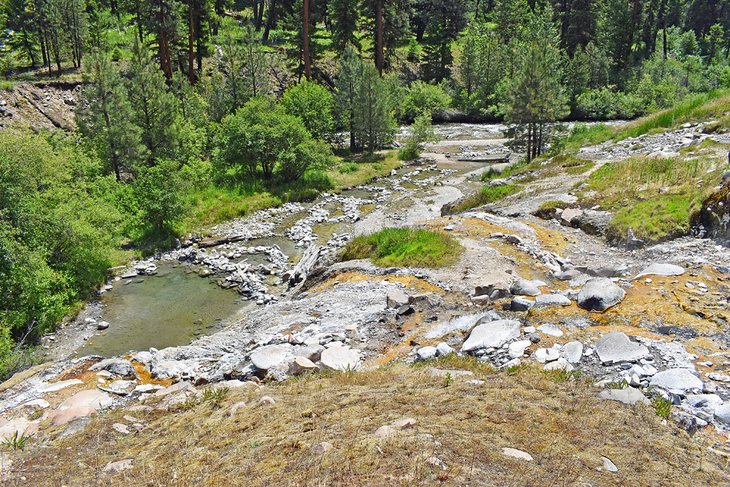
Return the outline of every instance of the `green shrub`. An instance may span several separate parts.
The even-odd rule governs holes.
[[[345,248],[342,255],[342,260],[364,259],[369,258],[376,264],[382,266],[396,266],[429,267],[433,268],[449,266],[455,262],[463,251],[462,247],[455,238],[446,234],[425,230],[401,228],[383,229],[373,235],[356,237]]]
[[[358,163],[352,162],[347,162],[340,164],[337,169],[341,174],[346,174],[353,173],[358,171],[359,167]]]
[[[479,192],[464,199],[459,202],[451,208],[450,213],[455,214],[498,201],[520,190],[520,186],[513,184],[497,186],[484,186]]]

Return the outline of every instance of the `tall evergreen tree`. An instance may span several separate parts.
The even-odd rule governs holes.
[[[80,131],[92,144],[101,158],[108,163],[117,180],[121,181],[125,175],[131,175],[139,164],[147,158],[146,150],[141,141],[141,129],[132,122],[133,112],[123,80],[106,56],[97,53],[93,56],[90,68],[90,81],[85,87],[82,93],[82,101],[76,114],[77,121]]]

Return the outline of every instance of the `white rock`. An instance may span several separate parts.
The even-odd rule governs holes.
[[[537,296],[535,300],[535,306],[539,307],[560,306],[568,306],[571,304],[571,300],[562,294],[545,294]]]
[[[531,340],[519,340],[509,344],[508,353],[511,358],[518,358],[523,356],[526,348],[531,345]]]
[[[288,348],[278,345],[271,345],[269,346],[261,347],[256,349],[252,352],[250,357],[251,361],[256,368],[260,370],[268,370],[284,364],[290,357]]]
[[[536,360],[541,363],[545,363],[554,361],[559,360],[560,356],[559,352],[555,349],[551,348],[550,349],[544,348],[538,348],[533,355]]]
[[[676,368],[663,371],[654,375],[650,381],[650,385],[664,389],[676,394],[682,394],[689,390],[703,390],[703,382],[695,375],[687,369],[681,368]]]
[[[331,370],[343,371],[352,370],[356,370],[360,368],[360,353],[357,351],[347,347],[339,346],[334,346],[324,350],[321,354],[321,362],[324,367]]]
[[[544,370],[563,370],[569,372],[574,369],[572,365],[564,358],[561,357],[556,360],[548,363],[544,366]]]
[[[497,320],[478,325],[472,331],[469,337],[462,346],[462,351],[467,352],[485,348],[498,348],[508,341],[518,337],[520,334],[520,322],[516,320]]]
[[[607,278],[595,278],[588,280],[577,296],[578,305],[585,309],[592,311],[603,311],[619,303],[625,296],[625,291]]]
[[[454,352],[453,348],[448,345],[448,344],[444,342],[440,342],[436,347],[438,356],[440,357],[442,356],[446,356],[450,354],[455,353]]]
[[[596,344],[596,350],[602,363],[606,364],[610,364],[622,362],[631,362],[636,361],[649,355],[649,350],[643,345],[631,341],[624,333],[618,332],[612,332],[601,337]]]
[[[433,346],[425,346],[427,347],[422,347],[418,349],[416,353],[419,359],[423,361],[435,358],[437,355],[437,348]]]
[[[562,330],[557,326],[553,324],[547,323],[537,327],[537,330],[544,334],[555,337],[562,337],[564,334]]]
[[[512,448],[506,447],[502,449],[502,455],[527,461],[532,461],[533,457],[528,453],[524,451]]]
[[[649,405],[650,402],[639,389],[631,387],[627,387],[620,389],[606,389],[600,392],[598,396],[600,399],[620,402],[626,404],[632,405],[638,402]]]
[[[572,341],[567,343],[566,343],[563,349],[563,353],[567,361],[572,364],[579,363],[582,357],[583,353],[583,343],[576,341]]]
[[[603,465],[603,469],[609,472],[614,473],[618,472],[618,468],[616,466],[611,460],[606,457],[601,457]]]
[[[42,394],[59,391],[68,387],[75,385],[79,385],[83,384],[83,381],[76,379],[71,379],[50,383],[45,384],[38,387],[38,392]]]
[[[670,264],[655,263],[647,267],[634,277],[634,279],[638,279],[642,277],[650,275],[665,276],[679,276],[685,273],[685,269],[681,267],[676,265]]]

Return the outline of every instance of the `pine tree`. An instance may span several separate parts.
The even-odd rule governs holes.
[[[136,167],[147,158],[146,148],[141,144],[141,129],[132,123],[133,111],[122,78],[104,55],[97,54],[92,57],[90,83],[86,85],[82,93],[82,101],[76,114],[78,125],[81,132],[91,142],[97,153],[110,167],[116,177],[117,181],[121,181],[125,175],[131,175]]]
[[[389,97],[385,95],[384,83],[375,66],[367,64],[362,67],[356,89],[354,123],[355,139],[359,141],[359,145],[371,153],[393,141],[396,128]]]
[[[178,123],[179,109],[177,99],[168,89],[163,73],[154,66],[152,59],[144,48],[137,44],[134,49],[133,57],[127,74],[128,78],[128,91],[133,110],[132,120],[141,130],[142,142],[147,149],[149,155],[148,160],[149,164],[153,166],[155,160],[161,158],[174,159],[179,145]]]
[[[524,133],[527,159],[531,160],[543,151],[548,135],[548,125],[568,115],[567,97],[562,82],[563,53],[560,48],[560,39],[556,26],[552,23],[553,13],[549,6],[531,15],[528,31],[533,34],[533,38],[527,40],[516,63],[515,73],[509,85],[504,112],[507,122],[518,124]]]
[[[345,49],[348,44],[356,45],[357,39],[355,34],[357,30],[359,18],[359,0],[330,0],[328,3],[328,16],[331,24],[333,48],[340,53]]]
[[[336,82],[336,100],[337,112],[340,118],[339,122],[349,134],[349,145],[351,151],[355,151],[357,147],[356,140],[355,117],[358,82],[362,75],[363,64],[358,54],[352,45],[347,45],[339,59]]]

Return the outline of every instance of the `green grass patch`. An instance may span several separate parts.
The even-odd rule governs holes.
[[[555,211],[559,208],[563,209],[571,205],[561,201],[554,200],[550,200],[541,204],[539,208],[535,211],[535,215],[541,218],[548,219],[553,218]]]
[[[455,214],[498,201],[520,190],[520,186],[512,184],[497,186],[485,186],[478,192],[464,199],[451,208],[450,214]]]
[[[351,241],[345,248],[342,255],[342,260],[369,259],[378,266],[423,267],[435,268],[449,266],[456,262],[463,251],[461,244],[452,236],[442,233],[427,230],[402,228],[391,228],[382,230],[369,236],[360,236]]]
[[[402,166],[402,162],[398,160],[396,151],[390,151],[383,153],[351,155],[344,154],[339,157],[341,162],[326,172],[333,184],[333,190],[338,191],[344,189],[353,187],[370,182],[375,179],[389,175],[392,170]]]
[[[640,238],[647,241],[659,241],[687,234],[690,229],[690,218],[717,184],[724,162],[712,157],[701,157],[689,159],[681,157],[658,159],[643,157],[635,157],[619,162],[604,165],[589,176],[579,195],[581,206],[598,205],[613,212],[614,216],[607,233],[609,241],[617,242],[625,238],[629,227]]]

